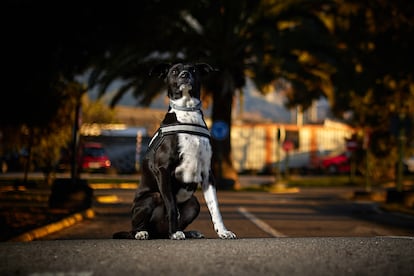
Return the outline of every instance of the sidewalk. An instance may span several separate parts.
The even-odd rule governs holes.
[[[23,173],[14,173],[0,174],[0,213],[0,242],[8,240],[15,241],[31,241],[73,225],[85,219],[93,218],[94,214],[94,209],[83,210],[75,213],[68,210],[61,209],[51,210],[48,202],[51,192],[51,188],[43,185],[39,186],[35,183],[39,180],[43,180],[43,174],[39,173],[29,173],[29,186],[24,186],[22,182],[14,180],[23,178]],[[101,185],[91,184],[92,189],[108,189],[112,188],[125,189],[136,189],[137,185],[130,180],[134,179],[139,180],[139,175],[122,175],[116,176],[100,174],[83,174],[82,177],[94,180],[108,178],[125,179],[125,183],[123,182],[112,184]],[[65,178],[69,177],[69,173],[58,173],[56,178]]]
[[[8,241],[15,242],[27,242],[35,240],[43,237],[50,234],[61,230],[67,227],[69,227],[85,219],[92,219],[95,215],[94,211],[91,208],[84,211],[78,212],[68,216],[67,217],[55,222],[39,227],[12,238]]]

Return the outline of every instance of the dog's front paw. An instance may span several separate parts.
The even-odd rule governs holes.
[[[178,231],[170,235],[170,239],[175,240],[183,240],[185,239],[185,235],[184,232],[180,231]]]
[[[146,231],[140,231],[135,234],[135,239],[140,240],[148,240],[149,238],[149,233]]]
[[[235,234],[232,232],[228,230],[217,231],[218,236],[222,239],[235,239],[237,238]]]

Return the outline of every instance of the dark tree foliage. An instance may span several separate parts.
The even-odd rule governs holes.
[[[32,125],[47,125],[48,120],[55,115],[62,101],[62,89],[75,80],[75,76],[92,67],[100,66],[108,56],[124,51],[125,47],[132,44],[138,45],[149,38],[152,34],[146,26],[154,23],[155,18],[151,21],[147,18],[152,18],[145,9],[147,1],[122,1],[116,4],[106,1],[82,1],[78,0],[70,1],[37,1],[29,0],[13,1],[2,1],[2,58],[3,69],[6,73],[5,83],[3,83],[3,99],[0,103],[0,124],[5,125],[27,124]]]
[[[332,108],[339,117],[343,111],[353,110],[353,123],[358,126],[364,126],[387,129],[393,113],[399,113],[406,110],[407,105],[413,104],[414,90],[414,65],[410,58],[414,47],[414,2],[405,0],[390,1],[382,0],[358,1],[348,0],[339,2],[337,8],[333,14],[336,35],[338,43],[339,55],[338,69],[333,79],[336,86],[335,99]],[[413,112],[413,105],[408,109]]]

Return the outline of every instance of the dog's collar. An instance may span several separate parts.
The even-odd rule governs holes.
[[[161,126],[152,138],[148,146],[149,147],[159,138],[167,135],[171,135],[181,133],[185,133],[194,135],[203,136],[209,138],[211,137],[210,133],[207,127],[193,124],[189,124],[179,123],[180,124],[167,125]],[[157,148],[157,146],[154,147]]]
[[[177,105],[174,103],[170,101],[170,108],[175,109],[181,111],[197,111],[201,109],[201,102],[197,103],[194,107],[186,107]]]

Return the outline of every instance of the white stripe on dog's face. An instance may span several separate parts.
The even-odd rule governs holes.
[[[177,106],[187,108],[191,108],[195,107],[201,102],[200,100],[196,98],[191,96],[189,92],[191,89],[191,85],[189,84],[183,84],[180,86],[180,90],[182,93],[181,97],[180,97],[176,99],[170,99],[170,102]]]
[[[190,84],[182,84],[179,86],[179,90],[183,92],[183,96],[186,97],[191,97],[190,93],[188,92],[192,89],[192,85]]]

